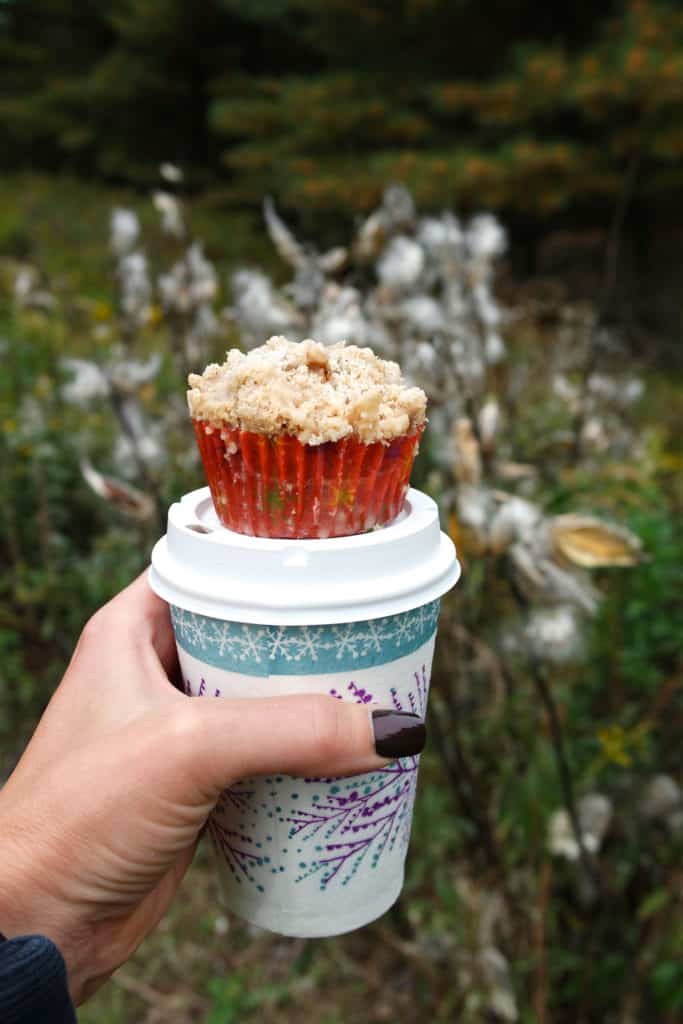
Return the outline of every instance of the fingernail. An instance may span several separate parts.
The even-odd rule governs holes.
[[[372,710],[372,720],[376,752],[379,756],[390,759],[394,759],[419,754],[424,747],[426,736],[424,721],[416,714],[383,709]]]

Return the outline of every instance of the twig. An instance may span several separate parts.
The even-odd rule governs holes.
[[[122,430],[129,441],[134,460],[139,477],[145,489],[151,494],[156,510],[159,527],[163,532],[166,522],[166,515],[158,486],[150,473],[147,465],[140,452],[138,439],[126,415],[124,405],[118,392],[112,387],[110,391],[110,402],[117,420]]]
[[[509,915],[521,924],[525,919],[522,910],[509,888],[504,860],[484,807],[480,805],[476,798],[476,784],[452,719],[447,742],[437,716],[432,714],[429,725],[430,733],[434,738],[443,764],[451,781],[452,787],[457,797],[464,815],[472,821],[478,833],[479,844],[498,880]]]
[[[457,733],[453,730],[449,731],[448,745],[437,717],[433,715],[430,724],[430,733],[434,736],[441,759],[445,766],[465,815],[471,819],[478,831],[481,844],[491,865],[497,869],[501,868],[501,856],[484,812],[479,809],[473,796],[474,792],[474,780]]]
[[[400,938],[384,925],[377,925],[375,929],[384,944],[392,948],[401,956],[414,966],[417,972],[424,976],[429,983],[436,987],[439,981],[439,973],[435,968],[421,953],[418,946],[414,943]]]
[[[173,352],[176,363],[176,367],[180,375],[183,386],[187,382],[188,374],[193,371],[188,356],[186,339],[190,324],[190,320],[188,316],[175,313],[169,316],[171,327],[170,333],[171,337]]]
[[[640,1011],[644,987],[644,980],[656,959],[658,947],[665,929],[674,915],[678,914],[679,908],[677,898],[673,895],[671,900],[655,915],[641,925],[638,947],[639,952],[628,975],[619,1015],[619,1024],[637,1024],[642,1019]],[[665,887],[668,892],[675,893],[680,889],[680,884],[683,880],[680,870],[675,870],[670,874]]]
[[[13,569],[12,575],[15,580],[24,561],[21,546],[21,539],[17,520],[13,489],[13,480],[9,470],[9,457],[5,458],[6,451],[2,451],[0,461],[0,493],[5,497],[1,505],[3,548],[5,544]]]
[[[607,242],[605,256],[605,270],[602,296],[598,314],[602,320],[606,316],[610,308],[616,283],[620,251],[627,211],[633,198],[643,159],[643,148],[638,146],[632,154],[628,165],[623,187],[614,211]]]
[[[603,883],[594,861],[585,846],[575,799],[572,779],[566,754],[562,727],[557,707],[546,677],[544,669],[538,659],[532,656],[529,660],[530,673],[535,688],[546,713],[550,729],[551,741],[565,807],[569,818],[573,835],[579,851],[579,860],[586,876],[594,884],[597,896],[602,893]],[[529,605],[510,570],[504,569],[514,599],[521,612],[526,613]]]
[[[51,579],[53,575],[53,561],[51,555],[51,543],[52,531],[49,499],[44,474],[41,470],[41,465],[36,457],[32,461],[32,468],[37,494],[37,512],[36,519],[38,530],[38,545],[42,562],[47,576]]]
[[[390,909],[389,914],[396,934],[402,939],[409,942],[414,938],[414,929],[406,912],[401,898],[399,898]]]
[[[650,710],[641,724],[653,727],[656,721],[683,687],[683,683],[679,677],[673,676],[662,684]]]
[[[622,189],[614,210],[606,244],[602,292],[595,319],[590,331],[587,359],[583,369],[581,391],[578,402],[578,407],[572,426],[572,436],[571,459],[574,464],[579,461],[582,454],[582,435],[586,420],[586,410],[589,379],[596,370],[599,356],[598,335],[610,311],[616,284],[623,233],[628,208],[633,198],[643,158],[643,149],[639,146],[634,151],[629,162]]]
[[[459,644],[469,648],[473,657],[474,667],[480,667],[482,672],[489,680],[491,684],[493,703],[488,709],[490,713],[498,715],[502,713],[506,692],[506,686],[505,675],[502,661],[498,653],[476,636],[466,627],[460,623],[454,623],[453,628],[453,634]]]
[[[541,867],[538,914],[535,924],[533,938],[536,966],[533,999],[533,1007],[537,1020],[537,1024],[546,1024],[547,1018],[547,991],[548,987],[547,964],[546,925],[547,909],[550,901],[551,891],[552,866],[550,860],[546,858]]]
[[[566,754],[562,727],[556,705],[543,670],[537,660],[532,658],[531,667],[532,680],[546,712],[549,724],[553,749],[565,806],[570,820],[573,834],[579,850],[579,859],[585,873],[595,886],[599,895],[602,889],[602,880],[593,859],[586,848],[579,820],[573,788],[573,784]]]
[[[112,977],[113,982],[123,989],[136,995],[151,1006],[157,1007],[166,999],[165,994],[157,990],[147,983],[138,979],[133,977],[123,970],[119,970]]]
[[[575,799],[571,774],[565,749],[563,730],[556,704],[543,669],[538,661],[534,658],[530,662],[532,680],[546,712],[550,729],[551,740],[566,811],[569,817],[574,838],[578,846],[580,862],[587,876],[595,884],[598,894],[602,888],[602,880],[585,845]]]

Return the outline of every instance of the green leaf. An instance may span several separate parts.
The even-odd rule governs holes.
[[[671,895],[666,889],[661,888],[653,891],[641,904],[638,910],[638,917],[642,920],[646,920],[655,915],[670,901]]]

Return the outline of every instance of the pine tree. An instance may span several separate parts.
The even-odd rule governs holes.
[[[342,0],[291,0],[288,10],[301,16],[301,35],[318,58],[307,71],[278,76],[263,75],[233,86],[213,103],[212,128],[227,140],[223,160],[234,176],[234,199],[255,203],[264,191],[274,190],[285,205],[312,213],[371,209],[376,203],[387,179],[406,182],[422,207],[456,202],[460,208],[479,204],[540,218],[616,198],[634,166],[649,191],[670,190],[680,184],[683,141],[679,127],[683,109],[683,13],[678,4],[664,0],[622,0],[598,11],[587,1],[564,11],[535,2],[478,4],[448,0],[369,0],[351,5]]]
[[[106,51],[112,39],[101,5],[95,0],[83,0],[77,6],[68,0],[6,0],[0,7],[0,120],[3,132],[3,152],[5,167],[30,162],[33,166],[54,167],[70,156],[78,167],[80,157],[92,144],[88,120],[88,99],[83,90],[84,69],[91,67]]]
[[[80,0],[0,0],[0,116],[6,165],[72,169],[145,186],[155,180],[158,162],[167,158],[182,163],[197,186],[222,178],[227,202],[255,207],[272,191],[284,206],[320,221],[320,214],[344,215],[373,208],[388,180],[405,181],[422,207],[485,205],[536,220],[615,201],[627,180],[643,191],[670,195],[683,179],[683,9],[675,0],[614,0],[601,8],[586,0],[561,9],[538,0],[355,0],[200,0]]]

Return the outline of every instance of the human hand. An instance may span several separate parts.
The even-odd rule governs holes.
[[[72,997],[77,1004],[90,996],[133,951],[164,915],[191,861],[202,828],[221,791],[240,777],[277,771],[298,775],[346,775],[383,767],[389,758],[377,756],[369,708],[320,696],[294,696],[237,700],[189,698],[169,684],[177,661],[167,605],[154,595],[143,575],[102,609],[86,625],[70,664],[14,773],[0,792],[0,928],[8,937],[35,932],[53,939],[65,958]],[[378,721],[386,734],[402,732],[408,743],[402,752],[417,754],[424,740],[424,727],[415,716],[388,715]]]

